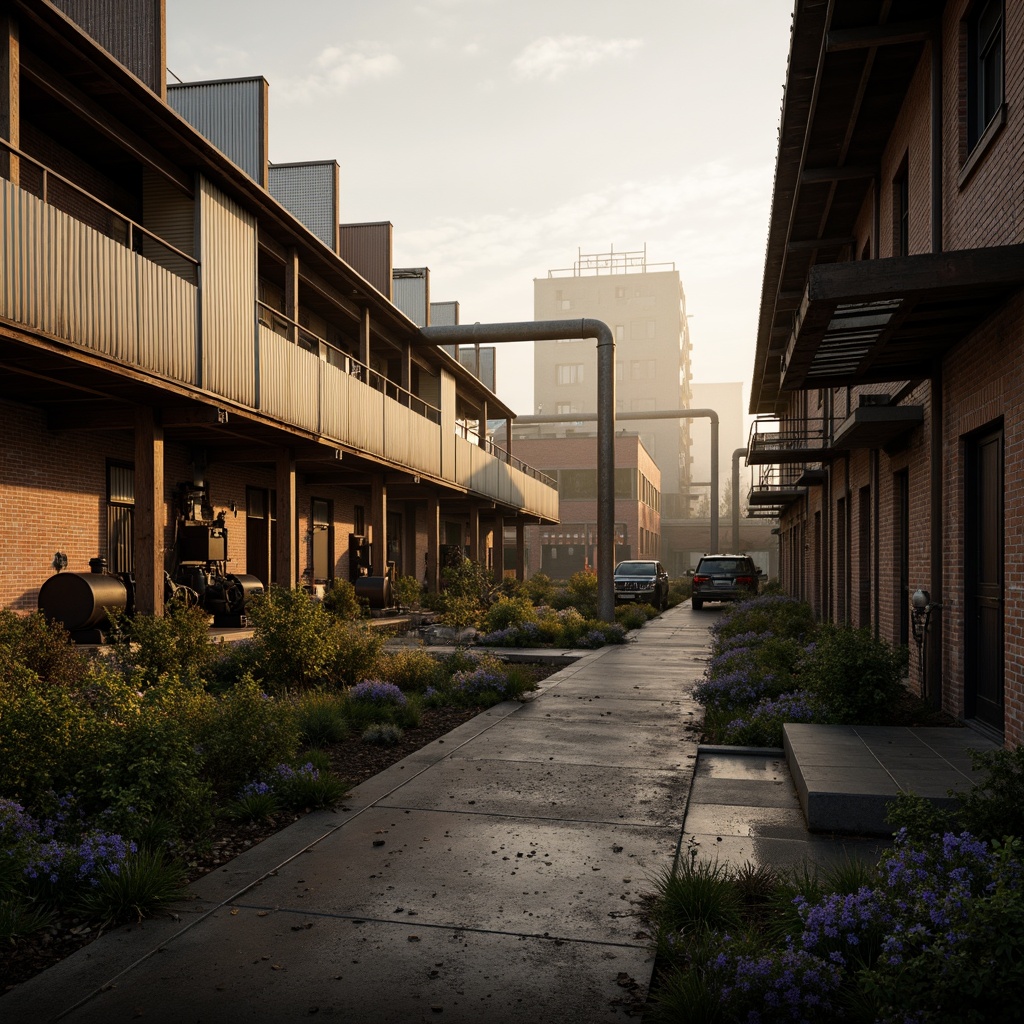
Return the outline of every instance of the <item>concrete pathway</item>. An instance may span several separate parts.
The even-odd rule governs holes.
[[[534,701],[498,705],[355,789],[337,813],[313,813],[195,884],[175,916],[117,930],[0,999],[0,1019],[6,1022],[216,1022],[327,1019],[364,1022],[595,1022],[624,1020],[642,1006],[653,967],[652,943],[639,916],[641,897],[676,856],[697,753],[696,735],[686,727],[701,716],[688,691],[703,671],[710,619],[685,605],[648,624],[633,643],[592,652],[548,679]]]

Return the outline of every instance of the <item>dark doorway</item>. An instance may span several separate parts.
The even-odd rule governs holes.
[[[966,438],[965,550],[965,715],[1002,732],[1004,727],[1003,704],[1003,557],[1004,518],[1003,497],[1003,430],[1001,426]]]
[[[312,583],[329,584],[333,578],[334,555],[333,548],[332,514],[331,501],[313,498],[311,502],[312,560]]]
[[[267,589],[274,581],[274,554],[276,550],[276,491],[263,488],[246,487],[246,572],[259,578]]]

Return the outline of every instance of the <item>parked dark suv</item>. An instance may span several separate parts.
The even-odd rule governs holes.
[[[751,557],[745,555],[718,554],[702,556],[692,578],[692,608],[699,611],[706,601],[731,601],[742,600],[757,594],[759,582],[759,571]]]
[[[665,610],[668,606],[669,580],[667,572],[659,561],[651,560],[629,560],[618,563],[614,572],[614,596],[616,602],[631,601],[650,604],[659,610]]]

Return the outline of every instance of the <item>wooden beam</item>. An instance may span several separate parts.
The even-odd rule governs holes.
[[[877,168],[865,166],[851,166],[841,167],[829,167],[807,168],[801,171],[800,178],[801,185],[839,181],[860,180],[873,180],[877,172]]]
[[[276,462],[277,542],[275,582],[292,590],[298,584],[298,558],[296,484],[295,462],[291,450],[278,450]]]
[[[841,237],[801,239],[791,240],[787,243],[787,250],[791,252],[840,248],[847,245],[855,245],[856,239],[851,236],[839,236]]]
[[[918,21],[899,24],[890,24],[861,28],[829,31],[826,36],[826,52],[830,53],[912,43],[925,42],[931,39],[935,28],[934,23],[929,21]]]

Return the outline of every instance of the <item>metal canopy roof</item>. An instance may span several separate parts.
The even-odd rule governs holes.
[[[844,261],[862,254],[852,252],[853,230],[878,171],[881,156],[919,62],[944,6],[927,0],[796,0],[766,255],[749,412],[757,415],[782,411],[780,368],[812,267]]]
[[[882,449],[924,422],[924,410],[922,406],[862,406],[854,411],[836,430],[832,446],[837,450],[870,449]]]
[[[808,282],[784,356],[780,357],[781,389],[786,390],[917,379],[929,375],[934,360],[966,336],[1001,305],[1011,292],[1024,286],[1024,244],[814,266],[810,271]]]

